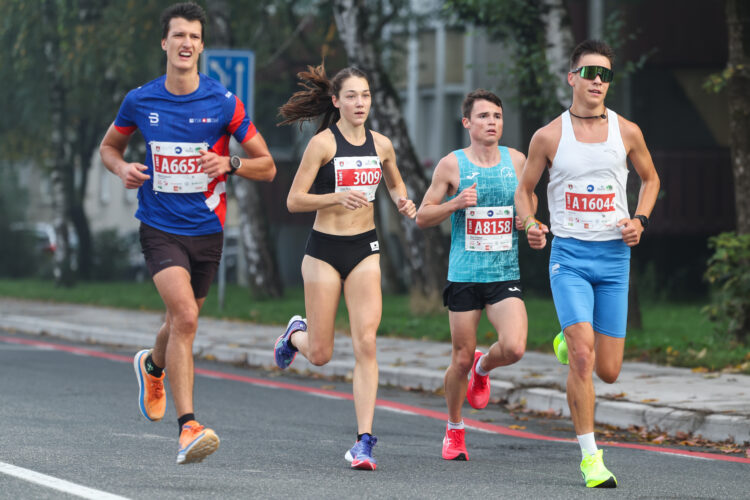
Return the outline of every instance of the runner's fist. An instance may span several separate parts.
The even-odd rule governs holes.
[[[477,193],[476,188],[477,184],[476,181],[473,185],[466,189],[456,196],[455,201],[457,207],[456,210],[458,210],[477,205]]]
[[[370,205],[365,194],[361,191],[355,190],[349,190],[338,193],[338,200],[337,202],[346,208],[351,210],[355,210],[362,207],[367,207]]]
[[[545,247],[546,243],[546,235],[549,231],[548,227],[544,224],[538,223],[532,226],[526,231],[527,239],[531,248],[539,250]]]
[[[416,209],[415,205],[412,200],[406,198],[400,197],[398,200],[398,212],[412,219],[416,217]]]
[[[143,173],[148,167],[139,163],[126,163],[120,170],[118,176],[121,178],[126,189],[132,189],[139,188],[146,180],[150,179],[150,176]]]
[[[206,173],[209,179],[214,179],[220,175],[228,173],[231,169],[229,162],[230,158],[226,156],[222,156],[210,151],[199,150],[201,157],[198,161],[198,165],[203,172]]]
[[[623,241],[625,242],[627,246],[632,247],[638,244],[643,231],[643,227],[638,219],[629,219],[625,218],[618,221],[617,226],[621,228]]]

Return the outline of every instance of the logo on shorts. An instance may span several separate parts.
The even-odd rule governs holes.
[[[370,242],[371,250],[372,251],[379,251],[379,242],[377,241],[372,241],[374,242]]]
[[[515,287],[508,288],[508,291],[513,292],[519,292],[521,291],[520,288],[516,287]]]
[[[560,269],[560,264],[558,263],[554,263],[550,268],[550,274],[558,274]]]

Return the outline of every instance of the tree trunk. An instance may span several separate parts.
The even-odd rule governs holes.
[[[50,84],[49,102],[51,113],[50,121],[53,132],[50,138],[52,157],[51,172],[52,204],[55,215],[54,224],[57,244],[54,256],[54,274],[57,285],[72,287],[76,279],[72,267],[70,240],[68,231],[73,193],[73,172],[65,136],[66,126],[64,121],[66,92],[58,67],[60,63],[58,23],[58,12],[56,4],[53,0],[48,0],[44,2],[45,15],[43,28],[45,40],[46,74]]]
[[[729,58],[728,65],[732,73],[727,83],[729,106],[731,160],[734,178],[737,227],[737,234],[750,234],[750,228],[750,158],[750,4],[740,0],[726,0],[726,13],[729,37]]]
[[[232,180],[231,191],[236,197],[238,202],[241,246],[243,254],[238,257],[245,259],[249,286],[254,295],[277,298],[283,296],[283,286],[276,259],[276,254],[272,251],[266,207],[263,207],[258,187],[255,183],[238,177]],[[211,24],[208,36],[212,46],[227,48],[233,46],[229,20],[230,10],[225,0],[212,0],[207,3],[208,16]],[[251,95],[246,99],[253,99]]]
[[[562,0],[542,0],[545,10],[541,15],[545,28],[546,49],[545,53],[549,71],[557,84],[555,90],[555,97],[563,108],[567,108],[571,100],[571,91],[564,78],[569,70],[569,58],[574,46],[574,38],[567,10]]]
[[[336,24],[350,64],[358,67],[369,76],[373,102],[370,118],[372,128],[388,137],[392,142],[396,153],[398,166],[408,190],[409,197],[418,204],[423,197],[430,182],[419,162],[411,142],[396,93],[379,57],[376,42],[381,36],[382,18],[376,19],[375,14],[369,10],[364,0],[333,0],[333,7]],[[447,272],[447,260],[445,240],[437,227],[421,231],[412,219],[400,218],[407,246],[408,281],[410,285],[412,311],[416,313],[435,311],[441,308],[441,293]]]

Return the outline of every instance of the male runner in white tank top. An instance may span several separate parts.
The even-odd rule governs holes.
[[[555,352],[562,363],[571,363],[567,381],[567,400],[582,453],[581,472],[587,487],[617,487],[616,477],[604,466],[601,450],[597,449],[593,431],[595,398],[593,380],[593,369],[602,380],[611,384],[617,379],[622,365],[627,317],[630,248],[638,244],[656,200],[660,182],[639,127],[605,107],[604,100],[612,78],[613,50],[603,42],[587,40],[578,45],[573,52],[567,80],[574,92],[570,109],[534,133],[515,197],[517,212],[522,221],[531,248],[542,249],[546,244],[547,226],[534,218],[532,194],[545,168],[549,167],[548,199],[551,230],[554,236],[550,258],[550,281],[556,309],[563,332],[554,340]],[[631,162],[641,181],[638,203],[632,219],[629,214],[626,195],[627,159]]]

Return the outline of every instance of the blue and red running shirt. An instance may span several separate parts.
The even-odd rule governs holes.
[[[226,174],[208,181],[206,191],[175,193],[154,190],[153,145],[174,143],[206,144],[211,152],[224,156],[228,155],[230,134],[240,143],[246,142],[257,134],[257,130],[247,115],[243,103],[219,82],[203,74],[199,74],[200,80],[198,90],[186,95],[173,95],[165,89],[165,75],[129,92],[123,102],[114,123],[116,130],[125,135],[129,135],[139,128],[148,146],[144,163],[148,168],[144,173],[151,177],[138,190],[138,207],[135,217],[146,224],[169,233],[190,236],[218,233],[223,230],[226,212]],[[180,158],[172,158],[172,167],[176,168]]]

